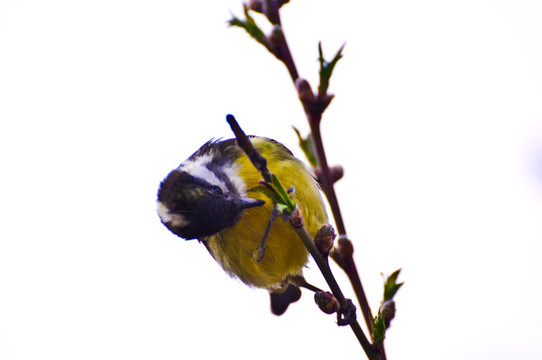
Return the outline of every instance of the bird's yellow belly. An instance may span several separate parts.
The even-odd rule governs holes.
[[[308,257],[308,253],[302,242],[288,222],[281,218],[277,218],[270,231],[265,247],[264,257],[258,260],[258,252],[270,215],[270,204],[264,206],[248,210],[243,215],[242,221],[231,227],[207,239],[206,244],[218,263],[223,267],[226,272],[251,286],[271,289],[279,287],[289,275],[300,275]]]
[[[289,276],[300,275],[308,259],[308,251],[289,223],[281,218],[276,219],[270,231],[266,244],[264,257],[258,262],[258,249],[261,243],[270,218],[273,205],[270,199],[260,192],[251,192],[250,197],[267,201],[265,205],[245,210],[241,218],[234,226],[225,229],[206,239],[206,246],[226,272],[251,286],[273,290],[279,288]],[[260,152],[268,161],[268,167],[279,179],[286,188],[295,185],[294,201],[298,204],[304,218],[305,225],[310,235],[314,237],[321,226],[327,223],[327,216],[319,190],[311,174],[302,163],[275,143],[261,138],[253,138],[252,142]],[[258,185],[261,176],[245,155],[241,156],[236,163],[239,174],[249,189]]]

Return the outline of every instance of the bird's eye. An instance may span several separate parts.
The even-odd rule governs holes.
[[[221,195],[223,194],[222,189],[218,186],[210,186],[208,189],[209,192],[215,195]]]

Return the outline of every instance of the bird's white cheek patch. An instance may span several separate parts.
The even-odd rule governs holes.
[[[197,178],[205,181],[212,185],[220,187],[223,192],[227,192],[228,190],[226,186],[212,171],[207,168],[207,165],[212,161],[212,157],[209,155],[205,155],[196,158],[192,160],[188,160],[180,165],[179,170],[184,171]]]
[[[239,174],[239,166],[234,164],[235,165],[233,165],[229,167],[223,167],[222,170],[226,175],[229,179],[239,195],[244,196],[246,196],[246,185],[243,179]]]
[[[169,209],[162,203],[159,200],[157,203],[157,211],[163,223],[175,227],[182,227],[188,225],[188,221],[180,214],[174,214],[170,213]]]

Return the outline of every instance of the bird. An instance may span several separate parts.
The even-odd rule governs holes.
[[[303,276],[303,269],[308,261],[308,251],[287,220],[280,219],[272,220],[275,204],[262,192],[252,190],[260,185],[262,176],[237,144],[235,139],[211,139],[167,175],[160,184],[157,194],[157,211],[161,221],[172,233],[186,240],[196,239],[205,246],[211,255],[227,274],[251,287],[265,289],[270,293],[272,313],[282,315],[290,305],[301,297],[300,286],[315,291],[319,289],[307,283]],[[258,152],[266,159],[269,170],[276,175],[285,188],[292,188],[294,198],[303,216],[305,227],[313,238],[321,227],[329,222],[318,183],[311,169],[292,154],[288,148],[273,139],[257,136],[248,137]]]

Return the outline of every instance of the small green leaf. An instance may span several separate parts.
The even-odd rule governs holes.
[[[234,16],[228,22],[229,26],[236,26],[245,29],[248,34],[257,41],[267,47],[267,39],[264,33],[258,26],[255,21],[250,15],[248,7],[244,3],[244,13],[247,20],[242,20]]]
[[[293,127],[293,128],[297,135],[299,142],[300,147],[304,153],[309,163],[313,168],[317,168],[318,166],[317,158],[314,150],[314,146],[310,134],[305,138],[302,137],[300,132],[299,131],[296,127]]]
[[[275,202],[280,201],[280,198],[273,188],[270,187],[265,185],[258,185],[256,186],[248,189],[247,192],[257,192],[262,193],[269,198],[272,202],[277,203]]]
[[[321,43],[320,41],[318,47],[319,54],[320,70],[319,75],[320,73],[320,83],[318,89],[319,95],[325,95],[329,86],[329,82],[333,71],[335,66],[342,56],[342,52],[344,48],[345,44],[343,44],[336,54],[334,58],[328,63],[324,58]]]
[[[257,192],[262,193],[270,199],[276,206],[280,213],[286,214],[290,214],[295,208],[295,203],[292,199],[289,194],[284,188],[275,174],[271,174],[271,183],[261,183],[261,184],[248,189],[247,192]]]
[[[277,201],[277,205],[284,205],[287,213],[291,213],[295,208],[295,204],[286,191],[275,174],[272,174],[272,185],[278,196],[280,197],[280,201]]]
[[[401,269],[398,269],[390,275],[388,277],[384,284],[384,295],[383,300],[384,302],[393,299],[396,293],[399,289],[404,283],[397,283],[397,279]]]
[[[379,314],[374,318],[372,326],[373,328],[373,340],[375,345],[378,344],[382,344],[384,340],[385,336],[386,329],[385,322],[386,315],[386,311],[383,311],[383,312]]]
[[[289,207],[287,205],[280,203],[276,203],[276,207],[280,214],[282,214],[287,215],[291,213],[291,211],[289,211]]]

